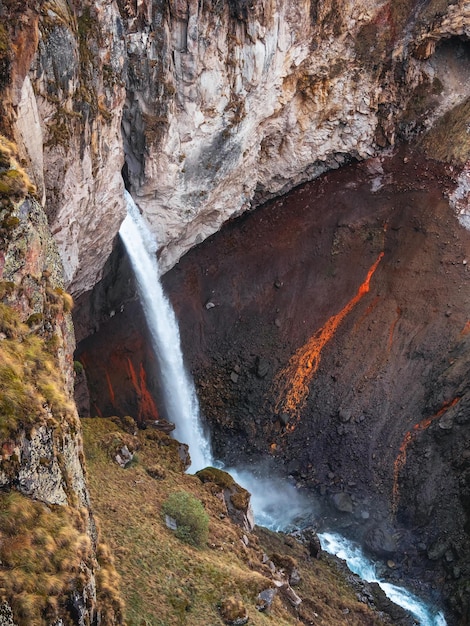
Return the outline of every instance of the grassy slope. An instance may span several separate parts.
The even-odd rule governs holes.
[[[130,626],[166,626],[186,624],[208,626],[224,624],[217,607],[225,598],[234,597],[242,601],[248,611],[249,623],[254,626],[284,626],[302,623],[324,626],[362,626],[382,623],[369,608],[357,601],[354,591],[347,585],[327,559],[310,559],[304,547],[282,535],[266,532],[250,535],[248,548],[242,542],[243,531],[232,523],[225,514],[225,506],[215,494],[217,490],[212,483],[202,484],[198,478],[184,473],[177,455],[177,443],[154,430],[140,431],[136,437],[124,433],[111,419],[83,419],[85,447],[92,500],[104,534],[116,557],[116,566],[122,578],[122,592],[127,605],[127,619]],[[165,525],[162,518],[161,507],[167,496],[176,490],[189,492],[201,500],[210,518],[209,539],[206,547],[198,549],[179,541]],[[265,551],[270,555],[274,552],[288,554],[297,561],[302,580],[296,591],[304,600],[300,608],[303,621],[278,594],[269,615],[255,609],[257,595],[262,590],[273,586],[269,568],[261,562]],[[136,458],[128,468],[122,469],[111,458],[121,441],[138,448]],[[147,469],[161,477],[152,479]]]

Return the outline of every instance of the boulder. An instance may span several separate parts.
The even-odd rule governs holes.
[[[333,494],[331,499],[336,509],[341,512],[352,513],[353,509],[353,503],[350,495],[344,492],[338,492],[340,493]]]
[[[258,611],[263,612],[269,612],[272,604],[277,593],[277,588],[269,588],[260,592],[258,596],[257,601],[256,607]]]
[[[217,490],[221,490],[229,517],[238,525],[248,532],[252,531],[254,527],[254,516],[251,504],[251,494],[245,489],[236,483],[230,474],[222,470],[212,467],[208,467],[195,473],[203,483],[213,483]]]
[[[365,535],[364,540],[366,548],[374,554],[380,556],[388,556],[396,552],[396,541],[391,530],[382,525],[377,525],[370,528]]]

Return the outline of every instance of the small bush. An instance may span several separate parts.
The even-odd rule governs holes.
[[[183,541],[195,546],[203,546],[208,540],[209,518],[201,502],[189,493],[183,491],[171,494],[163,504],[162,509],[163,513],[174,519],[177,523],[176,536]]]
[[[232,596],[222,601],[219,606],[220,613],[222,618],[226,624],[241,625],[248,623],[248,616],[246,608],[241,600]]]
[[[83,373],[84,369],[84,368],[83,364],[79,361],[78,360],[74,360],[73,365],[75,374],[79,375]]]

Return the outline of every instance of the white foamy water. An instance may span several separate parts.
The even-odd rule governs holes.
[[[263,475],[258,468],[252,469],[225,468],[235,481],[249,491],[251,495],[251,503],[256,524],[270,529],[274,531],[283,531],[294,530],[301,520],[313,516],[312,503],[287,480],[279,477]]]
[[[350,570],[368,582],[376,582],[391,600],[411,613],[418,621],[421,626],[448,626],[443,613],[432,609],[416,596],[402,587],[383,581],[378,577],[373,563],[365,556],[360,547],[339,535],[331,533],[321,533],[319,536],[322,547],[325,551],[335,555],[344,560]]]
[[[192,379],[188,376],[183,360],[178,325],[172,307],[161,286],[157,258],[157,243],[129,193],[125,192],[128,213],[120,228],[120,236],[126,248],[136,279],[139,294],[152,342],[152,346],[159,364],[165,407],[168,419],[176,425],[174,436],[178,441],[188,444],[190,448],[191,464],[190,469],[194,472],[212,464],[212,459],[210,443],[203,430],[200,418],[198,401]]]

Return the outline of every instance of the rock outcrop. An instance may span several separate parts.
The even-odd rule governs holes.
[[[116,4],[103,1],[75,4],[62,0],[51,0],[38,3],[0,3],[5,44],[2,48],[6,66],[4,96],[4,123],[17,142],[31,178],[38,190],[38,196],[45,204],[47,216],[61,255],[67,287],[77,294],[89,289],[98,281],[125,212],[121,171],[123,160],[121,129],[122,108],[125,100],[124,75],[126,64],[126,54],[123,27]]]
[[[136,200],[159,237],[162,269],[170,268],[185,251],[217,230],[222,223],[265,200],[353,159],[366,158],[395,143],[397,136],[408,136],[429,125],[438,117],[468,96],[466,63],[453,54],[453,71],[448,72],[448,40],[468,39],[470,18],[468,3],[362,2],[265,0],[258,2],[176,0],[172,2],[119,2],[128,33],[129,69],[123,127],[128,177]]]
[[[115,588],[102,590],[103,576],[117,578],[112,563],[97,559],[98,536],[91,510],[85,475],[81,430],[73,400],[73,332],[71,322],[71,297],[63,290],[62,267],[56,245],[51,238],[43,210],[32,197],[18,203],[10,213],[7,239],[4,225],[0,264],[0,373],[1,449],[0,474],[2,518],[0,524],[2,537],[0,578],[2,582],[2,598],[13,611],[14,623],[21,626],[49,618],[51,624],[63,619],[72,619],[77,623],[100,623],[106,616],[118,625],[122,619],[122,608]]]

